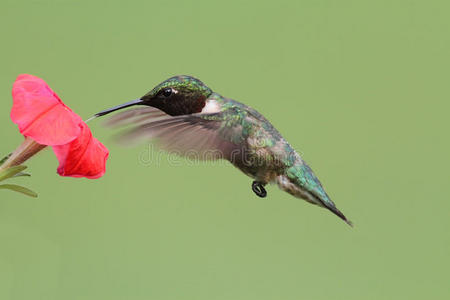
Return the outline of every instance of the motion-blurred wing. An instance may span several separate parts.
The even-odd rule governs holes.
[[[208,114],[197,114],[177,116],[170,116],[157,109],[148,107],[132,109],[117,114],[108,120],[107,124],[114,127],[123,126],[131,126],[119,135],[119,142],[129,145],[138,142],[153,140],[164,150],[194,159],[203,160],[226,159],[230,160],[231,157],[240,151],[242,132],[241,120],[235,117],[231,121],[228,117],[231,112],[227,110],[221,112]]]
[[[106,126],[112,127],[116,127],[141,124],[146,121],[151,120],[155,120],[160,118],[169,117],[164,112],[158,109],[151,107],[146,106],[144,107],[132,108],[118,113],[109,118],[105,123]]]

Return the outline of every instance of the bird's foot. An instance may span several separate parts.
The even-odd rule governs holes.
[[[255,194],[260,197],[263,198],[267,196],[267,193],[264,187],[263,183],[257,181],[253,181],[252,185],[252,189]]]

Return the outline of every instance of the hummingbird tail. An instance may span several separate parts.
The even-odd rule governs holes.
[[[323,207],[327,209],[347,223],[349,226],[353,227],[353,223],[345,217],[345,216],[335,205],[328,196],[318,180],[307,165],[305,164],[299,167],[303,169],[300,175],[297,168],[294,170],[288,170],[287,174],[278,176],[277,181],[279,188],[298,198],[303,199],[313,204]]]

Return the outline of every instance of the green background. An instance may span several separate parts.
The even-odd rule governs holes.
[[[33,177],[14,180],[39,192],[37,200],[3,190],[0,196],[0,299],[209,299],[247,299],[450,299],[450,287],[449,115],[450,23],[448,1],[364,1],[360,0],[322,1],[89,1],[37,0],[31,1],[1,0],[0,5],[1,61],[0,75],[1,153],[6,154],[21,142],[21,136],[9,118],[12,84],[19,73],[30,73],[44,78],[71,108],[85,118],[102,109],[139,97],[163,80],[177,74],[195,75],[219,93],[250,105],[265,114],[313,168],[337,206],[356,224],[353,229],[329,212],[299,200],[271,186],[268,197],[260,200],[250,189],[251,180],[227,163],[189,165],[188,161],[163,154],[158,161],[150,164],[141,161],[149,146],[121,148],[112,141],[113,133],[96,121],[89,124],[95,134],[110,150],[106,176],[98,180],[63,178],[56,174],[57,160],[49,149],[27,162]]]

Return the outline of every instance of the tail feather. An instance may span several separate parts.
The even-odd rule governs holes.
[[[336,208],[336,207],[333,202],[333,206],[331,206],[324,204],[323,207],[327,208],[329,210],[344,221],[350,226],[353,227],[353,223],[349,220],[346,217],[340,210]]]
[[[353,223],[345,217],[345,215],[340,211],[329,197],[323,188],[320,182],[311,169],[306,163],[302,162],[287,169],[286,174],[278,176],[277,181],[280,188],[296,197],[301,198],[313,204],[323,207],[327,209],[340,218],[353,228]]]

